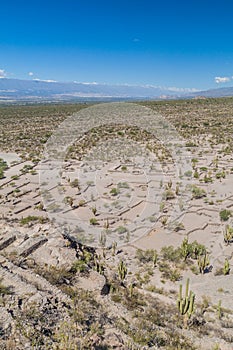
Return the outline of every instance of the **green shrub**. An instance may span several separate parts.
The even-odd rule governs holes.
[[[126,227],[122,226],[120,226],[116,228],[117,233],[119,234],[123,234],[127,232],[128,231]]]
[[[172,188],[171,190],[170,188],[166,190],[163,194],[163,199],[168,200],[173,199],[175,198],[175,194],[172,190]]]
[[[78,179],[74,179],[71,183],[70,181],[70,186],[73,188],[78,188],[79,186],[79,180]]]
[[[91,218],[90,220],[90,224],[93,225],[97,225],[98,223],[96,218]]]
[[[25,225],[31,222],[40,222],[38,223],[42,224],[46,222],[47,222],[47,218],[45,218],[41,216],[32,216],[28,215],[30,216],[25,217],[20,220],[20,224],[23,225]]]
[[[161,254],[164,260],[166,260],[172,262],[179,262],[181,259],[181,252],[179,248],[176,248],[176,249],[172,246],[166,246],[161,249]]]
[[[193,198],[198,199],[205,197],[206,197],[206,191],[203,189],[195,185],[193,185],[192,188],[192,192]]]
[[[0,168],[4,170],[7,170],[8,168],[7,162],[5,161],[1,158],[0,159]]]
[[[8,165],[7,164],[4,160],[0,158],[0,179],[4,178],[4,171],[8,169]]]
[[[4,178],[4,173],[3,169],[0,168],[0,179]]]
[[[174,282],[179,280],[181,279],[181,275],[180,271],[176,268],[172,268],[169,263],[168,263],[164,261],[159,263],[159,271],[163,274],[160,276],[164,279],[168,279]]]
[[[155,264],[157,260],[158,255],[156,250],[152,249],[151,250],[149,249],[144,251],[141,249],[137,249],[135,256],[141,263],[145,263],[152,262]]]
[[[71,268],[70,272],[75,273],[79,272],[81,273],[87,270],[87,266],[84,260],[76,260],[73,264]]]
[[[199,254],[200,255],[204,255],[207,251],[205,246],[201,244],[199,244],[196,240],[190,244],[191,248],[191,257],[194,259],[198,259]]]
[[[13,180],[15,180],[19,179],[19,175],[12,175],[11,178]]]
[[[5,286],[2,282],[2,280],[4,279],[0,278],[0,295],[12,294],[13,292],[12,287],[10,286]]]
[[[226,221],[232,216],[232,212],[230,210],[224,209],[222,210],[221,210],[219,214],[220,216],[220,220],[222,221]]]
[[[112,188],[110,192],[111,195],[113,196],[117,196],[120,192],[118,188]]]

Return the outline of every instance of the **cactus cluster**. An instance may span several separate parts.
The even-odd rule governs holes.
[[[101,247],[105,247],[107,238],[106,239],[106,235],[105,232],[101,232],[100,236],[99,237],[99,242],[101,246]]]
[[[226,225],[225,228],[225,230],[223,234],[224,236],[224,242],[228,245],[230,244],[233,239],[233,228],[228,225]]]
[[[189,279],[187,279],[186,284],[186,290],[185,295],[183,298],[182,291],[182,284],[180,284],[178,300],[177,299],[177,304],[178,310],[181,315],[185,315],[189,317],[187,318],[190,318],[194,311],[194,307],[195,295],[190,289],[190,293],[189,290]]]
[[[191,250],[191,246],[188,241],[188,237],[187,238],[186,236],[182,242],[180,249],[181,249],[181,254],[184,259],[185,262],[186,260],[189,255]]]
[[[101,259],[100,256],[96,255],[98,256],[94,256],[94,268],[99,274],[103,275],[104,271],[104,266],[102,262],[101,263]]]
[[[123,261],[121,260],[118,266],[118,275],[120,279],[121,282],[123,282],[127,274],[127,267]]]

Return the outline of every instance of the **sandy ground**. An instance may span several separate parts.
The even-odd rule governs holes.
[[[184,177],[183,184],[181,179],[180,193],[172,199],[164,200],[163,195],[166,185],[171,177],[172,172],[161,174],[161,170],[149,172],[149,179],[146,175],[146,168],[140,169],[138,165],[138,160],[133,163],[122,163],[118,161],[108,163],[98,170],[91,168],[85,170],[81,163],[72,160],[63,172],[61,185],[47,190],[46,196],[40,197],[41,190],[45,188],[39,183],[39,175],[40,165],[36,166],[29,162],[22,162],[16,154],[6,154],[0,153],[0,157],[4,158],[9,164],[13,161],[19,163],[6,170],[4,178],[0,180],[0,204],[1,216],[5,218],[20,219],[31,215],[46,217],[47,213],[38,209],[38,205],[44,201],[50,206],[49,217],[54,218],[58,223],[68,221],[69,224],[81,228],[81,233],[76,233],[78,237],[85,237],[90,244],[98,244],[102,231],[107,233],[108,245],[115,240],[120,245],[144,249],[155,249],[159,251],[164,245],[178,247],[187,235],[191,243],[194,239],[207,247],[210,254],[210,260],[213,267],[213,271],[204,275],[195,275],[190,272],[184,272],[183,280],[190,276],[192,288],[200,300],[206,294],[216,305],[220,299],[224,307],[228,308],[232,306],[230,301],[233,296],[233,289],[232,274],[233,270],[232,247],[224,244],[223,237],[224,223],[220,221],[219,213],[221,209],[233,207],[233,175],[230,170],[231,164],[229,160],[221,161],[227,173],[226,178],[220,181],[213,176],[213,183],[200,182],[200,178],[195,180],[195,184],[206,191],[207,196],[200,199],[193,199],[187,196],[189,181]],[[229,259],[231,270],[230,276],[215,276],[214,272],[222,266],[226,257]],[[176,222],[182,223],[184,228],[177,232],[169,228],[169,217],[172,217],[173,227]],[[211,155],[200,160],[199,166],[211,166]],[[65,197],[72,197],[73,201],[72,205],[63,203]],[[71,187],[71,182],[79,177],[79,187]],[[25,175],[21,171],[27,165],[33,166]],[[172,191],[175,192],[176,181],[172,182]],[[115,196],[111,192],[113,188],[119,190]],[[168,222],[164,225],[162,221],[164,217],[168,217]],[[97,225],[91,225],[90,220],[94,218]],[[18,179],[12,179],[13,175],[18,175]],[[92,212],[96,207],[96,215]],[[106,232],[106,224],[110,225]],[[177,288],[178,281],[173,288]],[[168,283],[168,289],[172,285]],[[158,280],[154,282],[161,284]],[[161,189],[161,180],[163,184]]]

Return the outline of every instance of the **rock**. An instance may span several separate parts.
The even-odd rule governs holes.
[[[16,233],[9,233],[5,235],[6,236],[1,237],[0,242],[0,250],[2,250],[9,246],[11,244],[15,241],[17,237]]]
[[[51,225],[49,224],[47,224],[41,227],[42,231],[45,231],[43,232],[48,231],[51,229]]]
[[[7,259],[3,256],[0,256],[0,264],[3,264],[6,260]]]
[[[86,290],[88,290],[92,291],[97,290],[101,291],[105,285],[106,284],[106,280],[104,276],[102,275],[101,275],[95,271],[90,271],[90,273],[88,277],[80,277],[78,281],[78,286]]]
[[[23,256],[21,257],[26,257],[35,251],[35,250],[48,241],[48,239],[44,237],[39,237],[35,238],[30,238],[28,239],[19,246],[17,250],[18,255]]]
[[[101,295],[108,295],[110,292],[110,284],[108,284],[106,283],[101,290]]]
[[[33,233],[37,233],[40,232],[41,228],[41,226],[35,226],[33,232]]]
[[[12,328],[13,323],[13,319],[12,317],[7,311],[4,307],[0,307],[0,333],[1,335],[9,333],[7,334],[9,334]]]
[[[125,348],[124,342],[122,336],[118,334],[112,332],[105,334],[105,341],[107,344],[111,344],[112,349],[116,349],[120,350],[120,349],[124,350]]]

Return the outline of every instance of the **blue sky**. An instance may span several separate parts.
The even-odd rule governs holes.
[[[233,85],[233,4],[232,0],[211,1],[207,0],[172,1],[140,0],[96,0],[39,1],[35,0],[13,1],[9,0],[1,2],[0,41],[0,76],[24,79],[48,79],[62,81],[97,82],[101,83],[150,85],[171,87],[203,89]]]

